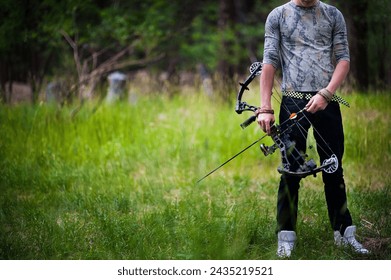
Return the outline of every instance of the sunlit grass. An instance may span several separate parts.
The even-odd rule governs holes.
[[[231,106],[211,101],[200,95],[184,95],[175,97],[155,96],[139,97],[137,103],[103,104],[87,104],[74,116],[72,105],[61,109],[47,105],[9,107],[1,106],[0,113],[0,258],[5,259],[274,259],[276,246],[275,225],[275,201],[279,177],[276,169],[279,163],[278,153],[265,158],[255,146],[198,184],[196,180],[263,135],[255,124],[243,130],[238,125],[250,115],[237,115]],[[346,150],[344,164],[350,207],[363,240],[372,246],[374,253],[369,258],[391,258],[390,243],[387,239],[391,234],[390,221],[390,181],[388,169],[390,160],[389,96],[353,95],[347,97],[353,106],[349,109],[343,108]],[[293,258],[308,259],[356,259],[360,256],[334,248],[326,211],[320,176],[304,180],[300,198],[299,237],[298,249]],[[255,95],[250,97],[255,105],[259,97]]]

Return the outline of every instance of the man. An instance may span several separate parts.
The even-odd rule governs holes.
[[[261,106],[256,113],[258,123],[265,132],[271,134],[270,128],[275,121],[274,113],[271,103],[272,88],[276,69],[281,67],[282,75],[282,99],[279,118],[281,124],[290,117],[290,113],[304,110],[304,117],[299,122],[301,126],[294,126],[289,134],[297,149],[304,154],[306,149],[306,141],[308,130],[313,124],[315,138],[317,143],[317,149],[321,162],[329,157],[329,151],[336,155],[338,162],[338,169],[333,173],[322,172],[329,219],[334,232],[335,245],[350,245],[356,252],[364,254],[369,252],[355,238],[355,230],[350,213],[347,207],[346,191],[341,163],[344,150],[344,138],[340,108],[336,98],[335,93],[344,80],[349,71],[350,63],[346,26],[343,16],[339,10],[318,0],[293,0],[271,11],[266,21],[263,66],[260,80],[261,96]],[[283,174],[279,186],[277,208],[277,221],[278,243],[277,256],[282,257],[290,257],[297,237],[295,232],[298,206],[298,193],[301,178]]]

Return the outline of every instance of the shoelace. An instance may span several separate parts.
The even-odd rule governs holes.
[[[344,238],[345,243],[350,244],[354,249],[359,250],[363,249],[363,245],[360,243],[354,238],[348,238],[350,239]]]
[[[279,257],[288,257],[290,256],[292,251],[293,251],[294,244],[293,244],[289,242],[282,242],[278,245],[278,249],[277,254]]]

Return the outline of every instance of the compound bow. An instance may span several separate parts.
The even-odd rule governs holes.
[[[197,181],[197,183],[201,181],[248,149],[256,144],[266,137],[270,136],[275,144],[268,146],[263,144],[259,145],[261,150],[265,156],[272,154],[278,149],[280,150],[282,161],[282,165],[276,169],[281,174],[285,174],[302,178],[312,175],[316,176],[318,172],[323,171],[327,173],[334,173],[338,168],[338,160],[334,153],[327,159],[323,161],[322,165],[318,167],[313,159],[306,160],[307,155],[303,154],[295,147],[295,143],[290,140],[289,134],[293,126],[298,126],[301,119],[305,118],[309,121],[304,112],[304,109],[300,109],[298,112],[294,113],[289,112],[290,116],[288,119],[279,125],[275,124],[272,125],[270,135],[264,135],[260,138],[242,150],[213,170]],[[249,90],[248,85],[253,81],[255,77],[260,75],[262,70],[262,63],[258,62],[254,62],[250,67],[250,74],[243,83],[239,83],[241,87],[237,95],[235,110],[237,114],[241,114],[245,111],[255,112],[259,107],[251,105],[242,100],[243,95],[246,90]],[[256,121],[256,116],[254,114],[240,125],[243,129]],[[283,124],[286,128],[282,129]],[[324,143],[328,146],[326,142]]]

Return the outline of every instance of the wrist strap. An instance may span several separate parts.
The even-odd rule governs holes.
[[[256,117],[258,117],[258,115],[263,114],[274,114],[274,110],[272,109],[267,109],[258,107],[256,111],[254,112]]]
[[[324,99],[325,97],[325,100],[329,103],[331,102],[333,98],[333,94],[328,90],[325,88],[324,88],[320,90],[317,94],[321,95]]]

